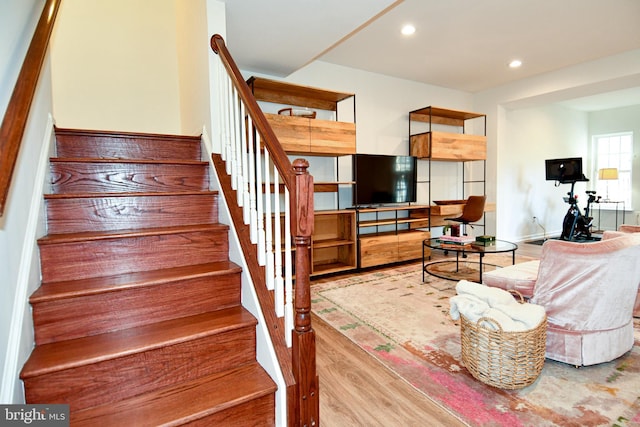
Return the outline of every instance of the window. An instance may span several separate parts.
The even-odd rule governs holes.
[[[592,176],[596,178],[596,193],[604,199],[615,201],[623,201],[626,209],[631,207],[632,182],[633,132],[620,133],[603,135],[597,135],[593,136],[594,152],[596,156],[594,163],[594,168]],[[618,179],[600,179],[599,175],[599,171],[605,168],[615,168],[618,172]]]

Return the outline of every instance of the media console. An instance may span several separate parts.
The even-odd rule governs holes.
[[[422,242],[430,236],[430,231],[412,228],[411,224],[425,221],[423,217],[410,216],[411,211],[428,211],[429,206],[417,205],[400,205],[396,206],[386,206],[363,208],[355,208],[358,240],[358,267],[365,268],[422,258]]]

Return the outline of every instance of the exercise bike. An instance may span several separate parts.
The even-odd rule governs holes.
[[[586,191],[588,198],[584,216],[578,205],[577,195],[574,195],[574,188],[576,181],[570,181],[571,185],[571,190],[567,193],[568,197],[564,197],[564,201],[570,205],[563,221],[562,232],[560,238],[562,240],[591,240],[591,230],[593,218],[589,216],[591,207],[591,203],[596,202],[601,196],[596,197],[596,191]]]

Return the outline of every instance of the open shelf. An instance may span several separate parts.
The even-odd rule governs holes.
[[[342,101],[355,96],[355,94],[351,93],[340,92],[299,85],[258,77],[250,77],[247,82],[257,100],[275,103],[286,104],[332,111],[337,111],[337,104]]]
[[[343,245],[352,245],[356,243],[352,240],[340,239],[332,239],[328,240],[314,240],[313,242],[313,246],[314,248],[318,248],[335,247]]]
[[[421,205],[399,205],[397,206],[386,206],[357,209],[358,231],[358,266],[363,268],[418,259],[422,256],[423,241],[430,237],[430,232],[410,227],[411,224],[416,224],[426,220],[423,218],[411,216],[409,212],[428,212],[429,207]],[[375,216],[375,219],[361,219],[363,215],[367,217]]]
[[[402,217],[396,219],[392,218],[380,220],[367,220],[358,222],[360,228],[368,227],[396,225],[407,224],[419,222],[424,220],[424,218],[415,217],[413,218],[409,217],[409,218]]]
[[[355,181],[345,181],[341,182],[335,181],[337,182],[314,182],[314,192],[318,193],[325,192],[338,192],[339,186],[355,185]]]
[[[312,259],[312,275],[325,274],[332,272],[345,271],[357,268],[356,245],[356,215],[354,211],[344,210],[327,210],[325,211],[315,211],[314,216],[314,231],[311,245]]]
[[[328,274],[341,272],[355,268],[350,264],[339,262],[329,262],[327,263],[322,263],[314,264],[313,275],[319,275]]]

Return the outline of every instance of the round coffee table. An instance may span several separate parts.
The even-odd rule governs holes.
[[[449,260],[438,261],[426,263],[427,259],[425,248],[429,248],[433,250],[441,250],[447,252],[454,252],[456,255],[455,264],[456,262],[456,272],[459,272],[459,260],[461,253],[465,258],[467,254],[479,254],[479,283],[482,283],[483,265],[483,258],[485,254],[512,252],[512,264],[515,264],[515,252],[518,248],[517,244],[508,241],[500,240],[496,240],[485,246],[479,244],[463,245],[454,245],[441,242],[439,238],[430,238],[423,241],[422,261],[423,277],[423,283],[425,279],[425,272],[439,278],[450,280],[460,280],[458,278],[437,274],[429,270],[429,266],[440,263],[450,263],[455,261]]]

